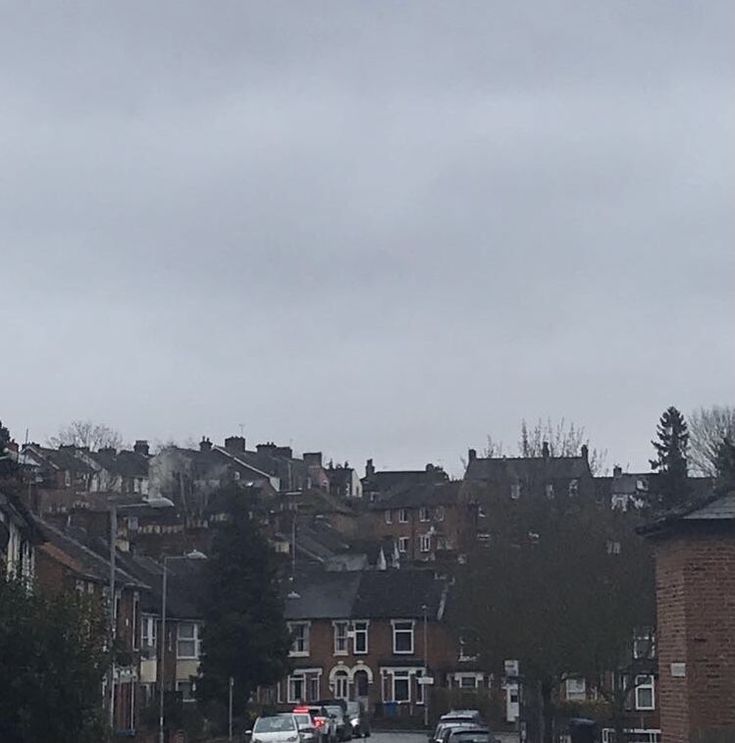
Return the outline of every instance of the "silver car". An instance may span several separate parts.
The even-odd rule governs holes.
[[[252,731],[251,743],[300,743],[300,738],[298,725],[294,714],[282,714],[278,715],[265,717],[259,717],[256,721]]]

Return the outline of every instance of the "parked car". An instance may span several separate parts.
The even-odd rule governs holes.
[[[447,743],[497,743],[497,740],[488,728],[479,726],[472,727],[464,727],[451,730],[448,739]]]
[[[440,717],[440,722],[461,721],[471,721],[481,725],[482,719],[479,710],[473,709],[462,709],[458,710],[451,710]]]
[[[301,713],[306,712],[311,716],[321,736],[322,743],[337,743],[337,730],[336,719],[332,717],[326,708],[320,705],[303,705],[294,709],[294,713]]]
[[[322,734],[314,719],[308,710],[304,711],[294,710],[294,717],[296,721],[299,732],[299,736],[301,743],[322,743]]]
[[[433,734],[429,736],[430,743],[448,743],[449,734],[454,730],[476,728],[479,724],[472,718],[466,716],[452,717],[444,716],[440,720]],[[444,719],[446,717],[449,719]]]
[[[337,735],[337,741],[346,741],[352,739],[352,728],[346,715],[346,703],[344,704],[333,704],[325,704],[325,709],[335,718]]]
[[[246,731],[246,734],[251,734],[251,743],[299,743],[299,730],[294,714],[278,714],[280,715],[258,717],[251,731]]]
[[[370,737],[370,725],[367,712],[363,703],[359,701],[349,701],[347,704],[347,714],[352,730],[352,735],[358,737]]]

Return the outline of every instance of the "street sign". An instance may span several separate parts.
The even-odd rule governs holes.
[[[417,683],[420,685],[434,685],[435,681],[436,680],[432,677],[427,676],[417,677]]]

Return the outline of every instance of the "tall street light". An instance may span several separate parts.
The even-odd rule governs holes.
[[[185,555],[181,556],[164,556],[163,561],[163,576],[162,583],[161,636],[159,640],[159,670],[160,674],[159,687],[159,743],[165,743],[164,722],[165,674],[166,632],[167,593],[168,571],[168,561],[171,559],[182,559],[203,560],[207,559],[206,555],[200,551],[196,549]]]
[[[137,503],[119,504],[113,500],[109,501],[110,509],[110,542],[109,563],[110,567],[109,582],[110,599],[108,608],[109,618],[110,650],[112,654],[112,660],[109,667],[109,681],[108,685],[109,697],[109,726],[114,735],[115,695],[115,669],[113,644],[116,636],[116,550],[118,511],[123,509],[137,507],[162,508],[169,508],[174,507],[174,503],[170,499],[158,496]]]

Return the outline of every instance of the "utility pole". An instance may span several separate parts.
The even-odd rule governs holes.
[[[228,739],[229,743],[232,743],[233,739],[233,696],[234,678],[230,675],[229,682],[228,714]]]

